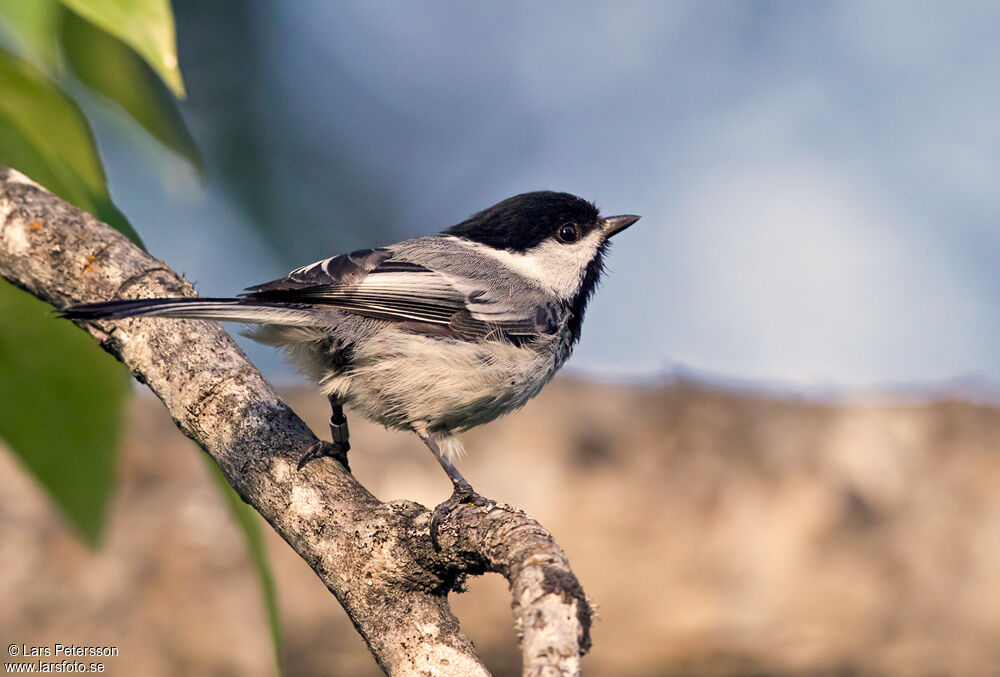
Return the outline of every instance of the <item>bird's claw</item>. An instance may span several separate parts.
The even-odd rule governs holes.
[[[347,454],[350,449],[350,443],[346,441],[332,443],[324,441],[319,441],[308,449],[299,460],[296,468],[300,470],[313,460],[324,457],[330,457],[337,461],[350,473],[350,469]]]
[[[461,505],[471,505],[480,507],[490,505],[495,502],[476,493],[470,485],[466,484],[462,485],[456,484],[452,495],[445,501],[436,506],[432,511],[429,528],[431,541],[435,550],[439,551],[438,531],[441,523],[453,510]]]

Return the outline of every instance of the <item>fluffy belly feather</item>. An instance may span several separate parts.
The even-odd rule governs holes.
[[[392,428],[408,428],[411,422],[424,421],[431,432],[445,433],[461,431],[487,422],[521,407],[545,385],[566,358],[559,346],[564,343],[556,337],[540,345],[519,347],[499,342],[476,343],[435,338],[399,331],[385,331],[356,346],[352,354],[350,365],[339,374],[332,374],[321,383],[325,393],[338,395],[350,406],[370,419]]]

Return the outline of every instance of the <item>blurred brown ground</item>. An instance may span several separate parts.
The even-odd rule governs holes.
[[[956,401],[916,405],[841,404],[836,406],[732,392],[686,382],[662,386],[612,386],[560,378],[523,411],[462,437],[471,453],[460,466],[481,493],[523,508],[554,532],[599,611],[585,670],[588,675],[801,676],[842,675],[1000,675],[1000,410]],[[144,391],[135,397],[105,544],[97,553],[83,547],[9,452],[0,456],[0,638],[15,644],[107,644],[119,647],[120,657],[104,659],[110,675],[268,675],[274,672],[265,612],[244,544],[196,448],[173,427],[159,403]],[[265,524],[285,628],[284,661],[288,675],[380,675],[342,610],[306,565]],[[410,498],[431,506],[446,497],[450,485],[416,437],[385,431],[354,418],[352,464],[359,479],[383,499]],[[496,675],[518,675],[519,663],[504,581],[495,576],[474,580],[468,593],[451,597],[465,628]],[[287,392],[290,403],[318,431],[325,433],[325,402],[311,390]]]

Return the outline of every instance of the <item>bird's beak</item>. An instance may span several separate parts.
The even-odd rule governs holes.
[[[619,215],[617,216],[612,216],[601,219],[601,226],[606,238],[609,238],[618,233],[624,230],[639,220],[641,217],[637,215]]]

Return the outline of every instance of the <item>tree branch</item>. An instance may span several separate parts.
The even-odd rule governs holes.
[[[160,398],[183,433],[199,444],[218,464],[231,484],[309,564],[344,607],[381,667],[390,675],[487,675],[447,603],[447,595],[465,576],[498,571],[511,583],[513,614],[522,639],[525,675],[577,675],[581,656],[589,647],[590,606],[562,551],[545,529],[524,513],[504,505],[460,506],[439,525],[439,551],[432,546],[428,529],[430,514],[422,505],[407,501],[380,502],[335,461],[325,459],[296,471],[297,457],[317,440],[309,429],[281,400],[220,325],[199,320],[131,320],[80,324]],[[196,295],[191,285],[161,262],[139,250],[121,234],[66,203],[17,172],[0,166],[0,276],[57,307],[118,298]]]

